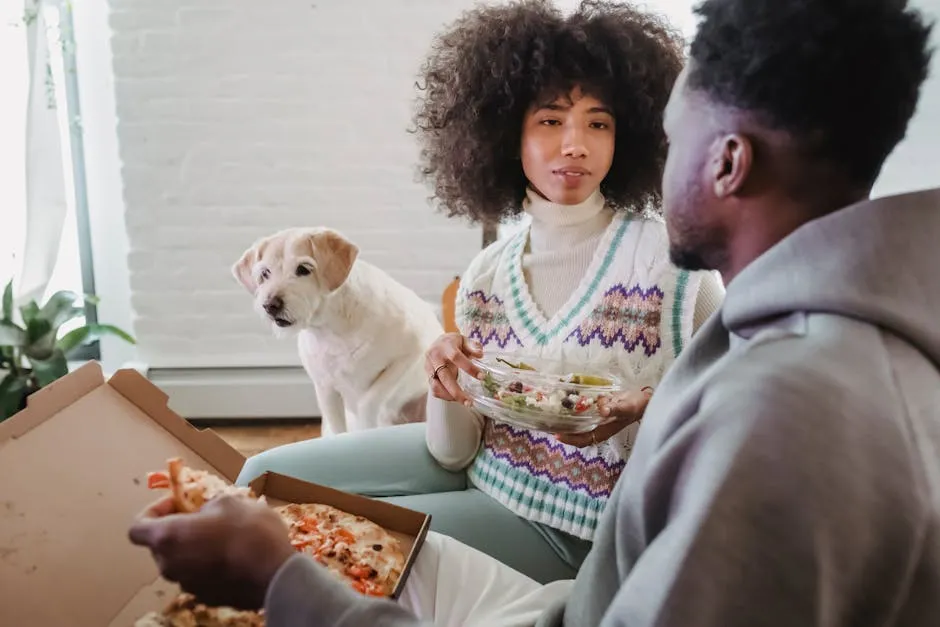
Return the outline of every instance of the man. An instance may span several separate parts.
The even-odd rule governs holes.
[[[504,578],[525,602],[520,623],[544,605],[537,625],[689,627],[940,625],[940,322],[940,189],[867,201],[884,160],[904,135],[928,71],[930,26],[903,0],[706,0],[688,66],[674,88],[664,123],[672,145],[664,175],[664,201],[674,259],[680,266],[719,269],[728,285],[726,300],[672,368],[650,403],[638,442],[596,534],[595,546],[570,589],[528,588],[496,564],[488,575],[461,579],[462,593],[446,597],[469,608],[490,607],[486,620],[467,609],[467,619],[484,625],[510,622],[477,580]],[[419,625],[404,606],[441,624],[461,621],[445,608],[367,600],[348,592],[305,557],[293,555],[276,520],[262,507],[222,501],[201,515],[167,516],[152,510],[131,531],[133,541],[151,547],[165,575],[215,602],[260,604],[266,598],[269,625]],[[407,587],[432,588],[426,600],[455,576],[443,566],[465,550],[436,540],[424,560],[438,560],[439,578],[417,569]]]

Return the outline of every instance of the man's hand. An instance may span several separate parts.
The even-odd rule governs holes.
[[[600,397],[597,401],[598,413],[607,420],[590,432],[581,434],[557,434],[555,438],[564,443],[581,448],[591,445],[596,445],[612,437],[628,426],[641,420],[652,394],[652,388],[644,388],[643,390],[618,393],[607,397]]]
[[[171,496],[160,500],[139,515],[129,531],[130,542],[150,549],[163,577],[180,585],[183,590],[193,594],[201,601],[209,605],[236,607],[242,609],[258,609],[262,607],[268,586],[281,565],[295,553],[288,539],[288,528],[280,516],[264,503],[238,497],[222,496],[210,501],[196,514],[179,514],[175,512]]]

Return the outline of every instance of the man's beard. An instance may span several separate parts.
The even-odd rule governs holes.
[[[725,234],[718,224],[708,218],[709,210],[707,196],[700,181],[689,181],[680,193],[674,195],[676,201],[666,215],[667,231],[669,235],[669,256],[672,263],[679,268],[688,271],[718,270],[727,259],[726,242]]]
[[[690,271],[717,270],[721,269],[727,260],[727,253],[724,239],[721,232],[701,225],[692,226],[688,223],[683,223],[677,233],[678,237],[670,238],[669,256],[672,263],[679,268]]]
[[[702,256],[696,252],[690,250],[677,248],[676,246],[670,246],[669,253],[671,262],[680,269],[691,271],[710,270],[712,269]]]

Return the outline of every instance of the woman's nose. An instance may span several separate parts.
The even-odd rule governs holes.
[[[579,129],[570,127],[565,130],[563,139],[562,150],[564,156],[574,158],[582,158],[588,155],[588,151],[584,139],[584,133]]]

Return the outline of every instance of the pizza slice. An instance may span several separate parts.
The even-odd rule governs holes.
[[[147,477],[149,489],[171,489],[177,511],[184,513],[198,512],[206,502],[223,494],[230,494],[236,496],[250,498],[256,498],[250,488],[231,485],[221,478],[207,471],[194,469],[184,466],[181,458],[173,458],[168,461],[168,471],[150,472]]]
[[[276,509],[287,522],[290,528],[290,538],[294,548],[311,556],[328,569],[333,575],[342,580],[361,593],[372,596],[391,596],[403,572],[406,559],[399,541],[384,528],[361,516],[354,515],[330,506],[321,504],[289,504]]]
[[[265,627],[265,620],[263,611],[255,611],[239,610],[228,607],[212,607],[198,602],[192,594],[182,593],[161,612],[150,612],[136,621],[133,627]]]

